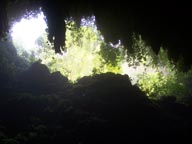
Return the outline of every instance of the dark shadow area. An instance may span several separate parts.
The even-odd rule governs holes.
[[[58,72],[50,73],[47,67],[39,62],[33,63],[30,67],[27,63],[18,57],[12,45],[3,40],[0,46],[0,144],[55,144],[59,143],[76,144],[100,144],[115,143],[119,144],[143,142],[150,143],[188,143],[192,142],[191,136],[192,132],[192,109],[191,96],[186,96],[186,103],[179,103],[174,96],[165,96],[158,100],[149,99],[137,86],[132,86],[128,75],[123,75],[108,73],[81,78],[76,84],[72,84]],[[96,15],[98,28],[103,34],[107,42],[111,41],[115,43],[119,38],[127,46],[131,45],[131,40],[132,32],[140,33],[157,52],[162,44],[170,50],[170,55],[176,59],[182,53],[187,67],[192,61],[189,51],[191,47],[190,42],[191,26],[190,20],[189,6],[175,3],[172,6],[165,3],[157,3],[152,6],[147,4],[125,3],[121,1],[108,3],[100,2],[96,1],[91,3],[85,0],[79,2],[73,1],[69,1],[62,5],[60,0],[59,2],[48,0],[41,3],[48,20],[47,21],[49,28],[49,40],[52,41],[55,36],[55,51],[60,53],[60,48],[64,46],[65,34],[65,28],[63,19],[73,15],[78,24],[82,15],[83,16],[92,14]],[[7,28],[5,7],[9,3],[2,3],[6,1],[0,1],[0,37],[6,33]]]
[[[17,76],[16,80],[12,81],[9,86],[5,88],[1,87],[0,90],[1,94],[0,99],[0,144],[7,144],[7,142],[21,144],[30,144],[41,143],[45,144],[60,143],[76,144],[77,143],[87,144],[106,143],[113,143],[146,142],[150,143],[167,142],[191,142],[192,123],[191,110],[191,105],[187,105],[177,102],[174,96],[164,97],[159,100],[150,100],[137,86],[132,86],[128,76],[110,73],[102,74],[89,77],[85,77],[81,79],[75,84],[70,84],[66,77],[61,76],[59,72],[50,73],[45,65],[36,62],[28,69],[21,74]]]

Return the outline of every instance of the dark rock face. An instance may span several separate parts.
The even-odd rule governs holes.
[[[8,32],[8,24],[7,11],[6,10],[7,4],[6,0],[1,0],[0,3],[0,40],[4,35],[5,37],[5,33]]]
[[[17,81],[17,89],[4,90],[3,95],[0,96],[0,143],[5,144],[7,140],[23,143],[43,143],[47,144],[58,143],[65,143],[74,144],[79,143],[88,144],[92,143],[93,144],[119,143],[146,142],[150,143],[159,142],[186,142],[191,140],[190,137],[192,126],[191,108],[183,104],[180,104],[175,101],[174,97],[170,96],[159,101],[152,101],[141,91],[136,86],[132,86],[128,76],[110,73],[108,73],[81,78],[76,84],[72,85],[69,84],[67,78],[63,77],[59,72],[50,73],[46,66],[36,61],[30,68],[20,75]]]
[[[18,82],[19,82],[17,87],[22,88],[20,89],[28,90],[33,93],[49,93],[61,90],[64,90],[69,84],[67,83],[69,83],[67,78],[62,76],[59,72],[50,73],[47,67],[39,62],[35,62],[35,63],[31,65],[31,67],[20,75]]]

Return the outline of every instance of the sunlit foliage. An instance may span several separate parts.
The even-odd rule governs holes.
[[[87,76],[98,73],[112,72],[117,73],[121,73],[120,63],[122,58],[123,53],[118,50],[112,50],[112,47],[111,47],[105,43],[103,38],[101,34],[97,29],[96,25],[94,23],[94,17],[90,17],[86,19],[82,19],[81,27],[77,27],[74,21],[72,20],[67,21],[66,41],[66,45],[67,51],[64,51],[60,54],[55,55],[54,51],[49,47],[39,53],[39,59],[50,68],[51,72],[59,71],[65,76],[66,76],[73,82],[82,77]],[[118,48],[122,50],[122,48]],[[87,21],[87,23],[84,22]],[[111,54],[110,52],[111,49]]]
[[[51,72],[59,71],[65,76],[72,82],[76,82],[80,78],[86,76],[90,76],[94,74],[98,74],[102,73],[111,72],[121,74],[127,74],[130,78],[133,85],[137,85],[142,90],[149,96],[153,98],[159,98],[165,95],[172,95],[180,97],[185,94],[191,95],[191,91],[186,89],[191,83],[191,81],[186,82],[192,72],[184,73],[179,71],[168,55],[168,51],[161,47],[158,54],[155,54],[152,48],[146,44],[140,35],[133,34],[133,39],[132,51],[130,51],[130,48],[124,48],[120,40],[118,44],[106,43],[101,33],[97,28],[95,24],[95,16],[91,16],[86,18],[82,18],[80,27],[77,26],[75,22],[71,19],[66,20],[67,27],[66,36],[66,50],[61,52],[63,54],[55,54],[53,48],[53,44],[49,43],[47,39],[47,34],[45,31],[46,25],[44,28],[44,32],[41,30],[42,34],[38,36],[35,40],[33,39],[34,44],[29,46],[27,50],[21,41],[17,41],[13,36],[13,42],[21,44],[16,46],[19,54],[29,62],[33,62],[38,60],[42,63],[48,66]],[[30,29],[30,26],[27,28]]]

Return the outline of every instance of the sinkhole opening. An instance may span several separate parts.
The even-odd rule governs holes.
[[[132,52],[129,51],[129,48],[125,48],[119,39],[118,44],[106,43],[101,31],[99,31],[96,25],[96,16],[91,16],[82,18],[80,27],[77,26],[73,18],[65,19],[66,27],[66,38],[65,40],[67,51],[62,51],[62,54],[55,54],[53,48],[53,44],[49,42],[46,30],[47,29],[46,18],[40,8],[39,12],[34,15],[29,15],[14,23],[11,28],[10,33],[12,41],[17,51],[18,55],[30,63],[37,61],[40,61],[48,67],[51,72],[59,71],[62,75],[67,77],[70,81],[75,83],[79,79],[85,76],[89,76],[102,73],[111,72],[122,75],[127,74],[130,78],[133,85],[137,85],[150,97],[165,95],[182,95],[187,92],[191,95],[191,90],[186,90],[186,73],[184,74],[178,70],[175,64],[169,59],[167,50],[161,47],[159,53],[155,54],[151,46],[147,45],[140,35],[133,34]],[[192,73],[190,69],[188,76]]]

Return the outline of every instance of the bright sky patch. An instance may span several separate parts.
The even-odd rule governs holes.
[[[23,18],[18,22],[14,23],[11,30],[11,34],[14,45],[18,48],[21,48],[25,50],[30,53],[30,52],[35,50],[38,46],[36,42],[40,36],[41,36],[44,34],[47,27],[47,25],[45,21],[45,17],[42,11],[35,16],[36,17],[29,16],[29,18]]]

